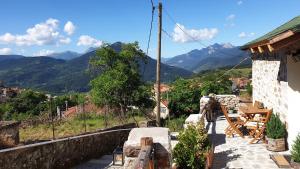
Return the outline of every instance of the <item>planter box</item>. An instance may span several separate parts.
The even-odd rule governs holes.
[[[211,149],[209,151],[206,155],[206,162],[205,169],[211,169],[213,164],[214,154],[214,145],[212,145]]]
[[[285,151],[286,149],[285,142],[285,138],[275,139],[270,138],[266,138],[267,142],[267,150],[276,152]]]
[[[300,163],[294,162],[293,159],[291,162],[291,166],[295,169],[300,169]]]

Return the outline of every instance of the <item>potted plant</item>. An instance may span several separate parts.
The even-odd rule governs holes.
[[[178,143],[175,147],[173,151],[174,162],[177,164],[172,167],[179,169],[193,169],[204,168],[208,169],[211,168],[212,163],[213,159],[213,147],[209,141],[207,132],[204,127],[204,123],[198,123],[197,126],[189,125],[188,126],[185,130],[180,133],[178,137]]]
[[[295,169],[300,169],[300,134],[299,133],[297,137],[296,138],[296,139],[293,144],[292,147],[291,153],[292,161],[291,163],[294,168]]]
[[[286,150],[285,142],[286,130],[285,126],[280,119],[280,118],[279,114],[272,114],[272,115],[269,121],[266,126],[267,140],[267,149],[271,151],[276,151],[274,152],[282,151]]]

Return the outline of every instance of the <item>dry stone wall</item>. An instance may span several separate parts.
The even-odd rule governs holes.
[[[224,105],[229,109],[231,109],[238,110],[239,106],[239,98],[235,95],[217,95],[214,97],[217,103]]]
[[[127,139],[131,129],[119,129],[115,130],[105,131],[61,139],[28,145],[12,148],[0,150],[0,169],[46,169],[65,168],[69,168],[76,164],[89,159],[99,157],[106,154],[111,154],[118,145],[122,146]]]
[[[211,95],[208,97],[202,97],[200,100],[200,113],[205,109],[203,108],[208,108],[212,106],[207,106],[215,102],[218,104],[221,104],[226,106],[229,110],[230,109],[238,110],[239,106],[239,98],[235,95]]]

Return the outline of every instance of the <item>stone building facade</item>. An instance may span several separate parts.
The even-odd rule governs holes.
[[[253,60],[252,69],[252,74],[253,96],[253,102],[258,101],[263,103],[265,107],[273,109],[273,113],[279,113],[282,120],[286,121],[287,117],[288,105],[288,85],[286,77],[286,65],[282,64],[280,60]]]
[[[252,77],[253,89],[253,101],[261,101],[267,108],[272,108],[274,113],[279,113],[287,128],[287,139],[290,148],[300,131],[299,119],[300,117],[299,109],[300,101],[300,77],[299,79],[300,68],[300,16],[297,16],[289,21],[266,34],[248,43],[241,47],[244,50],[248,50],[251,54],[253,62],[253,73]]]

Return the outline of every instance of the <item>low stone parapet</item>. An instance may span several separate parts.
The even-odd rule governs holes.
[[[149,137],[153,138],[154,148],[155,148],[154,152],[155,162],[161,169],[169,169],[171,166],[172,161],[171,150],[171,142],[170,133],[168,128],[157,127],[154,127],[150,128],[134,128],[130,133],[127,140],[124,145],[123,150],[125,156],[125,160],[124,169],[129,169],[133,168],[138,157],[139,153],[141,149],[141,145],[140,140],[145,137]]]
[[[82,135],[66,138],[49,141],[33,144],[11,148],[0,150],[0,168],[11,169],[45,169],[66,168],[70,168],[75,165],[85,161],[93,158],[97,158],[107,154],[111,154],[116,147],[122,146],[125,141],[128,137],[131,128],[126,129],[120,129],[114,130],[104,131]]]

